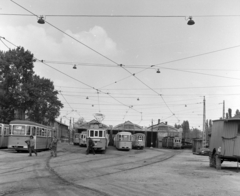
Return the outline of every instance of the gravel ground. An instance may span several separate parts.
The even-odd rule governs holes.
[[[50,158],[50,151],[39,152],[37,157],[28,157],[28,153],[16,153],[10,150],[0,150],[0,196],[15,195],[45,195],[50,196],[61,195],[108,196],[153,196],[157,195],[170,196],[230,196],[240,196],[240,171],[237,173],[237,163],[224,162],[220,171],[209,167],[208,156],[193,155],[190,150],[179,150],[151,149],[147,148],[143,150],[119,151],[113,147],[109,147],[106,154],[85,155],[86,148],[70,145],[66,143],[61,143],[58,147],[58,157],[54,158]]]

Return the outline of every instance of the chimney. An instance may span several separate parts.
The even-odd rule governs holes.
[[[158,124],[160,124],[160,119],[158,119]]]

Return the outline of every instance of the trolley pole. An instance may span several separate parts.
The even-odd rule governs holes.
[[[152,121],[151,134],[151,147],[149,148],[153,148],[153,119]]]

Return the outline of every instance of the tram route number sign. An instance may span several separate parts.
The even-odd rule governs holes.
[[[104,120],[105,116],[104,114],[100,113],[97,113],[93,114],[94,118],[100,123]]]

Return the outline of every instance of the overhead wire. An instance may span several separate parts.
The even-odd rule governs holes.
[[[174,89],[178,90],[176,89],[193,89],[197,88],[195,89],[204,88],[223,88],[236,87],[240,87],[240,85],[228,85],[226,86],[208,86],[192,87],[168,87],[156,88],[153,89],[157,90],[161,90]],[[131,90],[136,90],[140,91],[145,90],[150,90],[148,89],[143,89],[139,88],[133,89],[135,88],[131,89],[123,88],[119,89],[120,88],[116,89],[104,89],[109,91],[113,90],[117,90],[119,91],[123,90],[124,91],[129,90],[133,91]],[[70,86],[60,86],[56,85],[55,87],[68,88],[84,89],[89,89],[87,88],[82,88]]]
[[[66,99],[61,92],[60,90],[59,92],[62,96],[66,102],[70,107],[72,109],[73,111],[73,109],[69,103]]]
[[[108,95],[109,96],[116,101],[122,105],[127,106],[125,107],[129,107],[129,106],[121,102],[111,95],[109,94],[111,93],[106,93],[87,84],[67,74],[49,65],[42,60],[40,60],[36,58],[34,59],[36,60],[53,69],[61,73],[66,76],[71,78],[72,79],[77,81],[78,82],[79,82],[84,85],[92,89],[97,90],[100,92],[101,92]],[[135,111],[139,113],[140,113],[140,112],[133,108],[131,109]],[[19,47],[14,44],[10,42],[8,42],[14,45],[15,47]]]
[[[2,38],[6,39],[4,37],[0,37],[0,41],[4,44],[3,45],[9,49],[11,48],[9,47],[3,42]]]
[[[175,115],[169,107],[168,105],[162,96],[162,94],[160,94],[156,91],[141,80],[135,76],[136,73],[132,75],[136,77],[134,78],[137,78],[139,81],[140,82],[146,86],[154,92],[159,95],[160,95],[165,104],[173,115]],[[113,61],[107,57],[103,55],[97,51],[96,51],[83,43],[80,44],[82,44],[86,47],[92,50],[102,56],[115,63],[118,65],[115,61]],[[18,5],[24,9],[28,11],[34,15],[36,16],[38,16],[32,13],[32,12],[21,6],[15,2],[11,0],[13,2]],[[131,74],[133,73],[129,72],[126,68],[125,70]],[[61,31],[61,29],[57,29],[59,30],[64,33],[66,32]],[[46,21],[50,26],[51,24]],[[157,66],[158,64],[154,65],[152,66]],[[235,78],[233,79],[237,79],[239,78]],[[54,26],[53,26],[53,27],[57,28]],[[72,36],[71,37],[74,39]],[[176,17],[175,15],[174,17]],[[78,41],[77,39],[76,41]],[[228,78],[227,76],[226,78]]]
[[[177,118],[166,102],[162,95],[157,92],[141,80],[133,74],[128,70],[121,66],[121,63],[120,65],[116,62],[104,55],[92,48],[82,42],[65,32],[54,25],[46,21],[45,22],[54,28],[58,30],[64,34],[65,35],[76,41],[82,45],[86,47],[94,52],[98,54],[104,58],[112,62],[118,66],[120,66],[131,75],[134,75],[137,80],[146,86],[154,92],[158,94],[162,99],[168,109],[175,117],[176,118]],[[12,0],[11,1],[28,12],[32,14],[37,17],[39,16],[35,14],[29,10]]]
[[[121,68],[119,67],[114,66],[116,65],[108,64],[95,63],[79,62],[74,62],[58,61],[48,60],[44,60],[46,63],[62,65],[72,65],[81,66],[92,67],[90,66],[99,67],[104,67],[117,68]],[[240,69],[201,69],[199,68],[195,69],[190,68],[180,69],[182,70],[187,70],[187,71],[191,70],[214,71],[225,71],[229,72],[234,71],[240,71]],[[139,64],[135,65],[130,64],[128,65],[124,65],[126,68],[131,69],[141,69],[145,67],[147,67],[149,69],[154,69],[155,71],[155,68],[151,67],[148,66],[150,65],[143,65]]]
[[[113,14],[101,14],[103,15],[95,14],[46,14],[43,16],[48,17],[95,17],[102,18],[100,17],[107,18],[187,18],[187,16],[185,15],[131,15]],[[238,14],[234,15],[192,15],[190,16],[195,18],[203,17],[240,17],[240,15],[236,15]],[[0,13],[0,15],[15,16],[33,16],[29,14],[24,14],[18,13],[20,14],[14,13]]]

